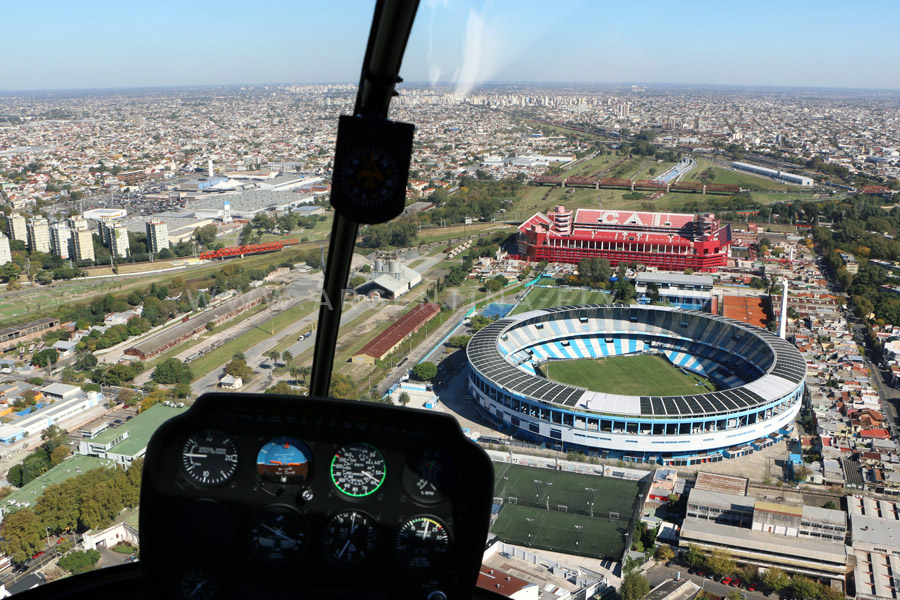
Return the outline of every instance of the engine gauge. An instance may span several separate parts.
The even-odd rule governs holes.
[[[450,544],[450,538],[447,528],[436,518],[428,516],[418,516],[410,519],[402,525],[397,536],[396,551],[396,557],[403,565],[415,569],[428,569],[433,567],[447,556]]]
[[[300,484],[308,481],[310,468],[312,461],[312,454],[308,446],[303,442],[295,438],[287,436],[281,436],[271,440],[262,447],[257,456],[257,472],[262,480],[288,484]]]
[[[206,429],[191,435],[183,445],[181,458],[183,471],[186,477],[193,483],[202,487],[215,487],[229,482],[237,472],[238,462],[238,452],[236,443],[230,436],[218,430]]]
[[[385,480],[387,471],[384,456],[376,447],[367,443],[353,443],[341,447],[335,454],[332,460],[330,469],[332,482],[343,493],[352,497],[364,497],[373,494],[381,487]]]
[[[265,561],[278,564],[283,564],[296,558],[301,553],[306,532],[306,527],[302,517],[296,510],[290,507],[277,505],[268,507],[255,516],[249,529],[251,548],[256,555]]]
[[[181,579],[180,590],[184,598],[188,600],[210,600],[216,596],[218,586],[215,578],[208,572],[201,570],[193,570],[186,573]]]
[[[375,521],[369,516],[359,511],[346,511],[333,516],[325,528],[323,536],[323,545],[326,556],[332,560],[340,563],[349,564],[360,562],[369,556],[375,551],[378,540],[378,533]]]
[[[438,503],[445,498],[456,477],[452,459],[445,451],[438,449],[430,449],[422,452],[404,467],[402,479],[406,491],[417,501],[426,504]]]

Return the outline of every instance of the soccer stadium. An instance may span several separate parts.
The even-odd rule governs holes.
[[[565,451],[573,450],[609,458],[676,466],[713,462],[752,453],[791,433],[805,387],[806,363],[796,347],[767,331],[738,321],[695,311],[660,306],[592,304],[533,310],[495,321],[474,335],[466,348],[469,362],[468,389],[484,416],[502,430],[521,438]],[[543,375],[564,361],[585,364],[583,373],[569,367],[557,381]],[[622,393],[622,374],[644,385],[643,392]],[[616,376],[595,373],[597,366],[613,365],[611,359],[621,362]],[[614,357],[643,357],[648,354],[665,360],[655,365]]]

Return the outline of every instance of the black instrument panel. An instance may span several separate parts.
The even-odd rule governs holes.
[[[142,542],[141,568],[146,588],[157,597],[203,600],[270,597],[315,598],[471,598],[488,530],[493,480],[491,463],[483,451],[463,436],[456,421],[447,415],[359,402],[289,396],[214,393],[202,396],[189,411],[166,422],[154,435],[148,447],[143,474],[140,523]]]

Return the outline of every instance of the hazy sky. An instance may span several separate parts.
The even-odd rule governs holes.
[[[407,81],[450,81],[464,88],[486,81],[539,81],[718,84],[900,89],[900,59],[896,33],[900,30],[900,1],[758,0],[754,2],[653,0],[423,0],[401,72]],[[313,0],[289,2],[276,0],[116,2],[46,0],[40,3],[5,2],[0,40],[0,90],[96,88],[147,86],[357,81],[374,4],[373,0]]]

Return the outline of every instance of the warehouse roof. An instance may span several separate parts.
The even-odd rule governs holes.
[[[440,305],[433,303],[423,303],[417,305],[411,310],[402,316],[383,332],[363,347],[356,355],[367,355],[377,359],[381,358],[397,345],[404,337],[417,330],[421,325],[435,316],[440,312]]]

